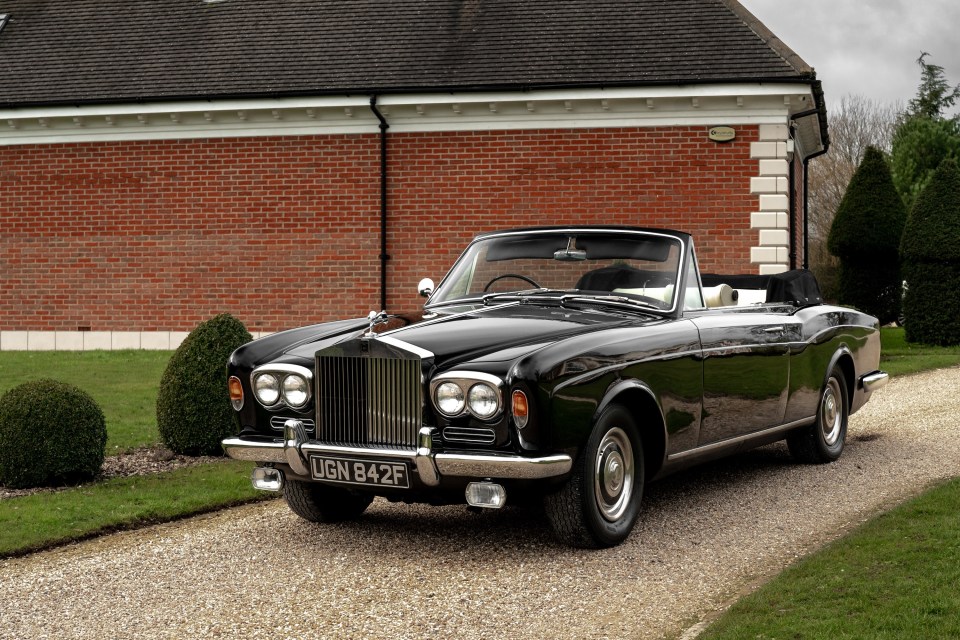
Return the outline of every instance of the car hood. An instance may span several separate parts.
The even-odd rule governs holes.
[[[414,346],[434,354],[436,365],[441,368],[447,363],[481,360],[492,361],[512,360],[538,347],[588,332],[631,324],[663,321],[659,318],[591,309],[574,309],[526,304],[508,304],[461,313],[447,314],[415,314],[391,316],[388,321],[376,327],[377,335]],[[355,331],[348,334],[299,344],[286,351],[287,356],[312,359],[318,349],[361,339],[362,331]]]

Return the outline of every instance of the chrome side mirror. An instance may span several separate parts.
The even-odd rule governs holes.
[[[424,278],[419,282],[418,287],[418,291],[419,295],[425,298],[429,298],[432,294],[434,290],[435,285],[432,279],[428,278]]]

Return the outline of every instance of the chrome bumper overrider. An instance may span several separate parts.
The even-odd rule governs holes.
[[[222,444],[227,455],[234,459],[258,462],[288,464],[294,473],[304,476],[310,476],[309,461],[310,454],[365,456],[376,458],[401,459],[410,462],[417,471],[420,481],[427,486],[438,486],[442,477],[486,478],[534,480],[563,475],[572,468],[572,459],[569,455],[560,454],[531,458],[507,454],[473,454],[432,452],[432,432],[426,426],[419,431],[417,451],[410,451],[329,445],[308,440],[303,424],[297,420],[288,420],[284,426],[283,441],[252,441],[236,437],[225,439]]]
[[[873,392],[885,386],[889,381],[889,376],[886,372],[880,371],[875,371],[866,375],[861,378],[861,387],[867,392]]]

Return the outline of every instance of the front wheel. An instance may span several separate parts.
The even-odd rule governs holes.
[[[576,460],[571,478],[558,492],[546,496],[545,503],[546,511],[555,533],[560,540],[573,546],[587,548],[611,547],[620,543],[628,537],[637,519],[644,486],[645,470],[642,442],[632,416],[623,406],[611,405],[602,412],[585,446]]]
[[[317,483],[288,480],[284,484],[283,493],[289,508],[297,515],[311,522],[334,523],[358,518],[373,500],[373,495],[353,492],[349,490]]]
[[[787,439],[788,447],[793,457],[799,462],[817,464],[832,462],[839,458],[844,448],[848,422],[849,408],[848,392],[844,377],[838,367],[834,367],[821,392],[816,419],[812,425],[791,432]]]

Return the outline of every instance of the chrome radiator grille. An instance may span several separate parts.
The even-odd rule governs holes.
[[[421,361],[417,359],[400,359],[369,357],[318,356],[316,366],[317,440],[331,444],[406,449],[415,449],[422,416],[421,396]]]

